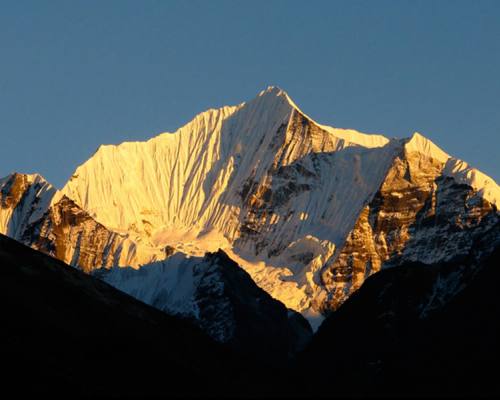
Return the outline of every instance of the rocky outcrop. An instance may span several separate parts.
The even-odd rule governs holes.
[[[33,248],[55,257],[81,269],[85,272],[89,272],[97,266],[111,266],[119,263],[123,247],[128,245],[126,235],[120,235],[107,229],[103,225],[98,223],[72,201],[63,195],[60,200],[51,206],[39,220],[29,225],[21,237],[21,242],[29,245]]]

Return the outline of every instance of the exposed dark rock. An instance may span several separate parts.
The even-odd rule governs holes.
[[[20,241],[34,248],[62,260],[67,260],[72,265],[78,267],[84,271],[89,272],[97,267],[115,265],[119,259],[122,246],[127,237],[109,230],[101,224],[97,222],[71,200],[64,196],[45,213],[42,218],[28,226],[22,236]]]
[[[29,183],[26,175],[16,173],[11,174],[6,183],[0,192],[0,204],[2,208],[15,208],[20,202],[26,191],[26,189],[29,185]]]
[[[167,258],[174,254],[175,250],[175,248],[171,246],[167,245],[164,250],[165,250],[165,255]]]

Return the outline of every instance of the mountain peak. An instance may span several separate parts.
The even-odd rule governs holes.
[[[41,175],[37,173],[31,174],[22,173],[20,172],[15,171],[4,177],[0,178],[0,182],[13,181],[21,180],[25,180],[28,183],[40,182],[41,183],[48,183],[46,179]]]
[[[484,199],[495,205],[500,204],[500,189],[493,178],[472,167],[464,161],[452,157],[435,144],[429,139],[416,131],[405,143],[405,151],[419,153],[443,163],[443,175],[453,177],[457,182],[469,185],[479,192]]]
[[[446,162],[451,156],[445,152],[435,144],[429,139],[418,132],[414,132],[414,133],[406,142],[405,146],[406,150],[410,152],[415,151],[426,155],[442,162]]]
[[[260,101],[264,100],[267,102],[279,101],[289,105],[289,106],[305,115],[298,107],[295,103],[290,97],[286,91],[279,87],[271,85],[266,88],[266,89],[261,91],[254,100]]]
[[[259,93],[259,96],[269,94],[276,94],[274,95],[286,94],[280,87],[272,85],[270,85],[264,90]]]

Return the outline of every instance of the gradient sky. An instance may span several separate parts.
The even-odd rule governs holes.
[[[62,186],[77,166],[89,158],[99,145],[132,140],[143,140],[165,131],[174,131],[204,109],[239,103],[252,98],[269,85],[276,85],[286,90],[302,110],[320,123],[405,138],[418,130],[451,154],[467,161],[500,182],[500,1],[402,1],[202,1],[110,1],[0,0],[0,177],[12,172],[39,172],[58,187]]]

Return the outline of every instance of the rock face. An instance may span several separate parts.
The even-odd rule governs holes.
[[[413,138],[395,159],[380,189],[361,213],[353,229],[349,234],[343,247],[331,264],[326,266],[322,272],[322,278],[328,293],[328,299],[321,305],[327,310],[334,310],[348,298],[351,293],[358,289],[367,277],[383,268],[397,266],[409,262],[418,262],[429,264],[452,261],[465,257],[470,251],[474,241],[498,223],[499,215],[496,206],[488,201],[469,185],[443,173],[452,161],[444,162],[437,158],[411,150],[411,141],[421,138]]]
[[[414,261],[430,264],[459,258],[468,251],[474,240],[497,221],[500,190],[494,180],[447,154],[421,135],[416,133],[410,139],[394,139],[324,126],[305,115],[281,89],[270,87],[248,103],[204,112],[174,133],[165,133],[146,141],[103,146],[86,162],[79,167],[60,193],[38,178],[8,178],[1,181],[1,202],[0,219],[2,232],[87,271],[102,267],[121,266],[139,267],[181,253],[198,257],[222,249],[251,275],[258,285],[287,306],[313,319],[337,309],[372,274],[382,269]]]
[[[21,237],[21,241],[38,250],[62,260],[68,261],[71,265],[78,266],[85,272],[89,272],[93,266],[111,266],[119,263],[123,246],[128,244],[125,235],[121,235],[109,230],[92,218],[72,201],[63,195],[58,202],[53,204],[39,220],[29,225]]]
[[[216,253],[209,253],[202,257],[187,257],[179,253],[164,261],[144,266],[137,270],[130,268],[99,269],[94,272],[96,276],[117,288],[159,309],[191,320],[218,342],[224,343],[241,352],[284,363],[289,357],[304,347],[313,334],[307,322],[300,314],[288,309],[255,284],[249,275],[223,252]]]

